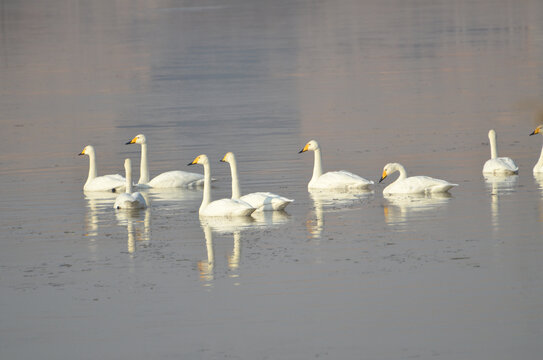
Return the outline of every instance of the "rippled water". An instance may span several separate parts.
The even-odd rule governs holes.
[[[1,207],[0,296],[0,357],[8,359],[128,359],[299,359],[318,358],[405,359],[540,359],[543,324],[543,179],[531,175],[542,145],[540,136],[528,136],[537,124],[543,83],[543,5],[538,1],[264,1],[48,1],[27,2],[0,0],[0,116],[3,137],[0,146]],[[112,210],[115,194],[83,193],[89,159],[77,155],[87,143],[96,147],[99,174],[123,173],[123,160],[129,156],[138,174],[140,147],[123,145],[140,132],[149,138],[151,176],[169,170],[203,171],[185,165],[203,152],[211,158],[215,199],[231,195],[229,167],[218,160],[229,150],[237,154],[242,192],[271,191],[296,200],[284,213],[265,214],[242,220],[198,219],[201,190],[144,191],[151,208],[130,214]],[[325,170],[348,170],[377,182],[386,162],[402,162],[410,175],[429,175],[460,184],[447,196],[382,197],[389,178],[366,193],[308,193],[306,185],[312,173],[313,153],[297,153],[312,137],[321,143]],[[488,129],[497,129],[500,155],[513,157],[521,169],[518,176],[485,179],[480,172],[489,154]]]

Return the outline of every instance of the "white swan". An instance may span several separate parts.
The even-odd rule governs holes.
[[[196,157],[189,165],[201,164],[204,168],[204,182],[203,197],[201,205],[199,209],[199,214],[203,216],[250,216],[256,209],[250,205],[240,200],[230,199],[222,199],[211,202],[211,181],[210,166],[208,157],[203,154]]]
[[[484,165],[483,170],[483,174],[506,175],[518,174],[518,167],[511,158],[507,157],[498,157],[497,150],[496,132],[492,129],[487,133],[490,141],[491,153],[491,159],[487,160]]]
[[[235,156],[232,152],[227,152],[220,161],[225,162],[230,164],[232,183],[232,199],[238,199],[247,203],[258,210],[255,211],[271,211],[275,210],[279,211],[284,209],[287,205],[295,201],[270,192],[256,192],[241,196],[238,177],[237,164]]]
[[[416,176],[408,177],[405,169],[400,163],[387,163],[384,168],[381,179],[380,178],[379,183],[383,181],[387,176],[399,170],[400,174],[396,181],[389,185],[383,190],[383,194],[411,194],[434,193],[439,193],[446,192],[453,187],[458,186],[458,184],[449,183],[447,181],[426,176]]]
[[[534,165],[533,169],[533,173],[543,173],[543,146],[541,152],[538,162]],[[530,135],[533,135],[540,134],[542,129],[543,125],[539,125]]]
[[[125,178],[118,174],[114,174],[99,176],[97,176],[96,163],[96,157],[94,148],[92,145],[88,145],[77,155],[87,155],[89,158],[89,171],[87,180],[83,187],[84,191],[102,191],[117,192],[122,190],[125,186]]]
[[[124,163],[126,179],[126,191],[117,197],[113,207],[116,209],[142,209],[147,207],[147,203],[141,193],[137,192],[132,192],[131,166],[131,160],[127,158]]]
[[[150,180],[149,179],[148,154],[147,141],[145,135],[139,134],[125,144],[141,144],[140,177],[138,183],[139,186],[145,186],[153,188],[168,188],[191,187],[202,185],[205,177],[200,174],[182,171],[170,171],[162,173]]]
[[[355,174],[343,170],[339,171],[333,171],[322,174],[322,167],[321,150],[316,140],[310,140],[299,153],[302,153],[310,150],[314,151],[314,166],[312,178],[308,184],[308,189],[340,189],[344,190],[357,189],[366,189],[375,182],[367,180]]]

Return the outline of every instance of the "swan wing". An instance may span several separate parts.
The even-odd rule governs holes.
[[[120,191],[124,189],[126,185],[126,179],[122,176],[118,174],[112,174],[108,175],[105,175],[97,177],[88,182],[84,186],[84,191],[107,191],[111,192],[112,191],[116,192]]]
[[[255,192],[242,196],[240,199],[255,208],[259,211],[278,211],[283,210],[289,204],[295,200],[289,199],[273,193],[269,192]]]
[[[222,199],[211,202],[205,208],[200,211],[200,215],[207,216],[249,216],[256,210],[252,206],[243,201],[239,200],[229,199]]]
[[[343,171],[338,171],[328,172],[320,176],[314,183],[309,186],[310,188],[323,189],[342,188],[347,189],[366,188],[373,184],[373,181],[368,180],[350,172],[342,170]]]
[[[500,158],[490,159],[485,162],[483,169],[483,173],[488,174],[518,174],[518,167],[512,159],[508,157],[498,157]]]
[[[446,192],[451,188],[459,185],[450,183],[447,181],[426,176],[414,176],[399,180],[396,181],[384,189],[382,193],[389,194],[409,194],[432,193]]]
[[[170,188],[191,187],[203,185],[204,180],[204,176],[201,174],[182,171],[169,171],[158,175],[151,180],[148,185],[153,188]]]

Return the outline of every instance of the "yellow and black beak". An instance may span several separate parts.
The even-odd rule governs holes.
[[[220,162],[226,162],[226,158],[227,154],[225,154],[223,158],[218,161]]]
[[[309,143],[307,143],[302,150],[299,151],[299,153],[302,153],[308,151]]]
[[[541,126],[538,126],[530,135],[530,136],[533,135],[539,134],[541,129]]]
[[[77,155],[82,156],[80,155],[85,155],[85,149],[84,149]]]
[[[187,164],[187,166],[194,165],[198,163],[200,156],[197,156],[193,161]]]
[[[125,143],[125,145],[132,144],[136,143],[137,137],[134,137],[133,139]]]
[[[382,176],[379,181],[380,184],[387,176],[387,174],[386,170],[383,170],[383,172]]]

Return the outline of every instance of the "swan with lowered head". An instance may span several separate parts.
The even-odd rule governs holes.
[[[147,138],[143,134],[139,134],[125,144],[127,145],[132,144],[141,144],[140,177],[137,186],[156,188],[169,188],[192,187],[198,186],[203,184],[204,178],[205,177],[200,174],[182,171],[170,171],[162,173],[150,180],[149,177]]]
[[[100,191],[117,192],[122,190],[125,186],[125,178],[118,174],[112,174],[100,176],[97,176],[96,161],[96,157],[94,148],[92,145],[88,145],[77,155],[87,155],[89,158],[89,171],[87,180],[83,188],[84,191]]]
[[[314,151],[314,166],[312,178],[308,184],[308,190],[320,190],[318,189],[327,190],[343,190],[366,189],[373,184],[373,181],[367,180],[355,174],[343,170],[339,171],[332,171],[323,174],[321,154],[321,150],[316,140],[310,140],[299,153],[303,153],[309,150]]]
[[[232,152],[227,152],[219,162],[224,162],[229,163],[231,171],[232,183],[232,199],[242,200],[258,210],[255,211],[271,211],[275,210],[279,211],[284,209],[287,205],[295,201],[270,192],[256,192],[241,196],[238,177],[237,164],[235,156]]]
[[[484,165],[483,170],[483,174],[504,175],[509,175],[518,174],[518,167],[512,159],[508,157],[498,157],[497,150],[497,139],[496,132],[492,129],[487,133],[490,141],[491,153],[491,159],[487,160]]]
[[[214,201],[211,201],[211,178],[209,161],[207,155],[203,154],[196,157],[192,162],[186,165],[192,165],[199,164],[204,166],[204,182],[203,197],[201,205],[199,209],[199,214],[203,216],[250,216],[256,209],[247,203],[240,200],[232,199],[222,199]]]
[[[126,188],[125,192],[118,196],[114,204],[114,209],[142,209],[147,207],[147,203],[141,193],[137,192],[132,192],[131,162],[130,158],[126,158],[124,164],[125,170],[126,184]]]
[[[534,165],[533,170],[534,173],[543,173],[543,146],[541,152],[538,162]],[[539,125],[530,135],[533,135],[540,134],[542,129],[543,125]]]
[[[441,193],[446,192],[453,187],[458,186],[458,184],[449,183],[447,181],[426,176],[416,176],[408,177],[405,169],[400,163],[387,163],[384,168],[381,179],[380,178],[379,183],[383,181],[387,176],[397,171],[401,172],[399,176],[393,183],[389,185],[383,190],[383,194],[411,194],[434,193]]]

